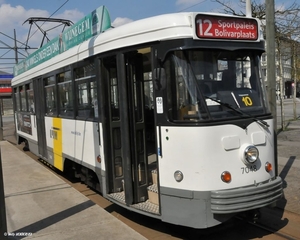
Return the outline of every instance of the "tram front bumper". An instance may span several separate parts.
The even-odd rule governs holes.
[[[257,185],[248,186],[243,188],[232,189],[212,191],[211,194],[211,209],[212,213],[217,214],[225,214],[242,212],[250,210],[255,209],[261,208],[272,204],[281,198],[283,193],[282,186],[282,180],[278,175],[275,179],[265,182],[260,183]]]

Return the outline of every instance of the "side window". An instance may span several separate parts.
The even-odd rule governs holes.
[[[52,116],[57,114],[57,109],[56,102],[57,96],[56,96],[55,77],[53,76],[49,77],[44,79],[45,86],[45,90],[46,96],[45,94],[46,100],[46,115]]]
[[[153,89],[152,76],[152,72],[145,72],[144,75],[144,90],[145,98],[144,102],[146,109],[154,109],[154,104]]]
[[[92,63],[79,68],[75,69],[74,74],[75,74],[76,96],[77,104],[78,106],[77,117],[84,118],[98,118],[98,111],[97,92],[97,88],[96,90],[97,85],[95,73],[95,65],[96,64]]]
[[[16,109],[17,111],[21,111],[20,98],[20,91],[19,87],[15,87],[17,88],[14,88],[15,101],[16,105]]]
[[[90,82],[91,91],[92,107],[94,111],[94,117],[97,118],[99,117],[98,108],[97,91],[97,81],[95,79]]]
[[[113,71],[117,69],[110,69],[110,75],[111,73],[110,82],[110,93],[111,99],[110,97],[111,104],[110,102],[112,117],[115,119],[120,119],[119,101],[118,84],[116,73],[118,73],[115,71]]]
[[[35,113],[34,102],[34,98],[33,85],[31,82],[29,85],[28,83],[27,94],[27,98],[28,108],[29,112],[34,113]]]
[[[73,116],[74,111],[73,100],[73,91],[72,84],[71,71],[67,71],[57,75],[57,79],[59,96],[59,115],[64,116]]]
[[[28,111],[26,97],[26,91],[27,89],[25,88],[29,86],[26,85],[21,87],[20,88],[21,107],[21,111]]]
[[[103,69],[103,77],[109,84],[109,88],[110,104],[109,102],[110,108],[111,116],[114,121],[120,119],[119,100],[119,89],[117,76],[117,72],[116,57],[108,57],[110,58],[103,59],[103,64],[104,68]]]

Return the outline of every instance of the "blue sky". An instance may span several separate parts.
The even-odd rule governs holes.
[[[20,6],[24,7],[28,11],[31,9],[48,11],[48,15],[54,13],[60,7],[64,5],[55,15],[60,15],[66,13],[66,11],[77,11],[86,15],[93,10],[103,5],[107,7],[111,15],[112,22],[118,17],[127,18],[134,20],[164,13],[177,12],[189,7],[189,11],[199,11],[202,9],[208,10],[212,10],[215,5],[212,1],[208,0],[145,0],[101,0],[103,1],[95,0],[68,0],[70,1],[62,0],[52,0],[48,1],[40,0],[0,0],[1,5],[4,4],[9,4],[13,8]],[[194,5],[197,6],[190,7]]]
[[[112,25],[116,26],[124,24],[128,22],[156,15],[168,13],[185,11],[202,12],[222,12],[222,6],[211,0],[125,0],[39,0],[0,0],[0,47],[9,46],[13,47],[14,43],[9,37],[14,37],[14,28],[16,31],[17,40],[23,43],[26,41],[30,25],[27,23],[23,24],[29,17],[44,17],[61,18],[70,20],[76,22],[100,6],[106,6],[110,14]],[[11,50],[0,49],[0,71],[12,72],[12,65],[3,65],[3,58],[14,57],[14,52]],[[36,31],[36,27],[32,25],[31,33],[35,33],[30,39],[28,43],[30,47],[39,47],[42,37],[40,31]],[[58,35],[62,28],[57,28],[48,32],[50,38]],[[237,8],[239,0],[229,0],[233,8]],[[51,29],[53,26],[45,24],[41,27],[45,30]],[[8,60],[5,62],[14,62],[14,60]]]

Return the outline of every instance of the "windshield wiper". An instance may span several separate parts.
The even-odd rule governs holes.
[[[256,122],[262,126],[268,128],[269,126],[269,124],[265,121],[259,119],[255,117],[248,113],[236,108],[231,105],[227,103],[225,103],[219,100],[206,96],[204,96],[204,97],[209,99],[215,102],[220,104],[221,105],[226,107],[241,115],[241,116],[245,116],[249,117]]]

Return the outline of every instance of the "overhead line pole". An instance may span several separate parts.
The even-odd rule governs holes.
[[[266,10],[266,42],[267,48],[266,46],[267,54],[267,90],[270,109],[273,116],[274,132],[274,141],[275,149],[274,147],[275,163],[276,175],[278,175],[278,171],[277,146],[277,121],[276,98],[276,77],[275,50],[276,49],[275,42],[275,11],[274,0],[265,0]]]
[[[275,24],[274,13],[275,15],[274,6],[274,0],[266,0],[266,29],[267,61],[267,83],[268,97],[271,110],[272,114],[274,118],[274,125],[275,129],[277,127],[276,108],[276,78],[275,71],[276,73],[275,54]]]
[[[17,65],[18,61],[18,53],[17,49],[18,51],[16,36],[16,31],[14,28],[14,41],[15,47],[14,45],[15,55],[15,62]]]

